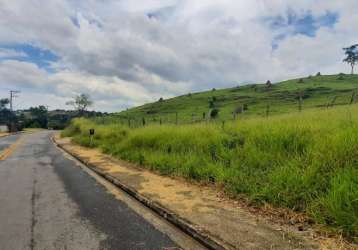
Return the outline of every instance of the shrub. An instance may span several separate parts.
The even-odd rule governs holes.
[[[344,74],[342,73],[340,73],[337,79],[340,80],[344,80]]]
[[[219,109],[214,108],[214,109],[211,110],[210,114],[210,118],[213,119],[217,118],[219,114]]]

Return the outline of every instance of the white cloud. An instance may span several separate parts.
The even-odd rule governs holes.
[[[30,93],[39,92],[59,98],[54,106],[61,100],[80,92],[86,92],[92,95],[98,105],[96,108],[113,111],[165,97],[216,87],[225,87],[244,82],[264,81],[268,79],[274,81],[311,74],[320,71],[324,73],[335,73],[348,70],[342,62],[342,47],[358,42],[358,17],[352,13],[358,13],[358,2],[354,0],[339,1],[313,0],[290,1],[280,0],[224,0],[220,1],[210,0],[152,0],[148,1],[130,0],[117,1],[109,0],[105,2],[92,0],[85,1],[63,0],[44,1],[36,0],[0,0],[0,44],[29,44],[50,50],[59,56],[60,60],[52,64],[52,73],[40,68],[33,63],[10,60],[1,61],[0,76],[6,83],[18,88],[23,88]],[[272,43],[278,33],[265,21],[267,17],[287,17],[287,10],[299,16],[310,14],[317,17],[329,13],[337,13],[338,21],[332,28],[320,27],[314,37],[293,33],[278,42],[278,47],[273,51]],[[0,49],[0,58],[10,54],[16,51]]]
[[[0,61],[0,74],[4,82],[11,82],[7,87],[1,86],[0,90],[0,94],[5,97],[10,89],[18,89],[22,90],[22,96],[26,96],[27,100],[32,98],[35,100],[28,102],[29,106],[42,101],[52,107],[58,106],[63,108],[66,101],[81,93],[86,93],[91,95],[95,102],[94,108],[104,110],[116,111],[118,107],[128,107],[141,104],[159,99],[159,97],[170,97],[174,93],[178,94],[189,90],[185,88],[185,83],[178,83],[177,87],[154,74],[150,75],[138,69],[138,77],[144,81],[148,80],[153,88],[146,88],[136,82],[123,80],[115,76],[99,76],[84,72],[65,70],[50,74],[31,63],[12,60]],[[56,96],[56,100],[37,98],[39,95],[50,96]],[[62,105],[59,105],[59,100],[63,100]]]

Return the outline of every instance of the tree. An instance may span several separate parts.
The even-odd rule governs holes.
[[[66,105],[70,105],[74,107],[79,113],[82,116],[84,114],[88,107],[92,106],[93,105],[93,101],[91,100],[89,95],[87,94],[82,94],[75,96],[75,97],[73,101],[71,101],[67,102]]]
[[[16,114],[9,109],[8,106],[10,102],[9,99],[0,99],[0,124],[5,124],[9,126],[10,131],[14,132],[20,130],[21,130],[21,126],[19,125],[18,120]]]
[[[4,123],[6,124],[10,123],[14,115],[13,114],[7,107],[9,103],[9,99],[0,99],[0,123]]]
[[[29,121],[27,125],[29,127],[34,127],[47,128],[48,124],[48,111],[46,107],[44,106],[40,106],[36,107],[31,107],[29,110],[31,115],[31,119]]]
[[[345,51],[346,58],[342,61],[348,63],[351,67],[351,74],[354,74],[354,67],[358,62],[358,44],[356,44],[349,47],[345,48],[342,49]]]
[[[209,108],[211,109],[215,107],[215,104],[213,100],[209,100]]]
[[[6,98],[4,99],[0,99],[0,110],[6,109],[6,108],[10,101],[8,101],[10,100]]]

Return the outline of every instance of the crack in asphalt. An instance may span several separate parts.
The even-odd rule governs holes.
[[[36,196],[36,186],[37,182],[36,175],[36,168],[33,168],[34,174],[33,184],[32,187],[31,206],[31,226],[30,230],[31,234],[30,243],[30,249],[33,250],[35,247],[35,240],[34,233],[36,222],[36,210],[35,210],[37,194]]]

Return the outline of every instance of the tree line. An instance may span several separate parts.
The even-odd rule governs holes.
[[[43,105],[15,111],[12,111],[9,106],[11,101],[7,98],[0,99],[0,125],[7,125],[10,131],[18,131],[24,128],[28,128],[61,129],[65,128],[73,118],[85,116],[86,117],[93,117],[106,115],[107,113],[92,111],[88,111],[88,109],[93,103],[89,95],[84,94],[80,94],[75,96],[72,101],[67,102],[66,105],[69,105],[73,107],[73,110],[64,110],[58,109],[49,111],[47,107]]]

